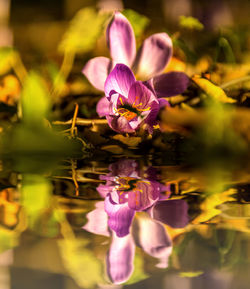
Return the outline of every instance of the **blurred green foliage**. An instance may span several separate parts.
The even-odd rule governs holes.
[[[87,7],[77,12],[77,13],[70,23],[68,29],[65,33],[63,38],[59,46],[59,51],[65,53],[85,53],[91,51],[95,47],[97,39],[103,31],[105,22],[107,21],[110,16],[110,13],[98,13],[95,9],[91,7]]]
[[[191,16],[185,16],[181,15],[179,19],[179,24],[181,28],[183,28],[191,30],[196,30],[200,31],[204,29],[204,26],[198,19]]]
[[[126,9],[122,11],[122,13],[129,21],[134,29],[135,37],[140,37],[150,22],[149,18],[148,18],[145,16],[136,12],[136,11],[130,9]]]
[[[40,76],[36,73],[32,71],[28,75],[25,80],[21,98],[22,115],[22,119],[26,126],[38,126],[40,127],[44,125],[44,118],[47,118],[51,107],[49,96],[47,89]]]
[[[199,134],[198,134],[201,141],[204,142],[204,147],[209,150],[214,149],[219,154],[223,157],[223,154],[232,156],[237,155],[244,153],[247,149],[247,145],[240,136],[236,134],[231,125],[233,112],[230,108],[217,101],[209,100],[207,103],[207,112],[208,116],[207,121]]]
[[[225,37],[220,37],[218,41],[218,44],[216,54],[216,61],[219,58],[220,54],[223,54],[224,58],[226,63],[236,63],[234,53],[232,47],[229,42]]]
[[[48,62],[45,67],[46,71],[48,74],[49,78],[53,85],[57,85],[59,87],[63,87],[65,84],[66,83],[65,78],[60,72],[59,68],[57,64],[53,62]]]
[[[79,152],[82,150],[82,143],[79,141],[71,139],[53,131],[47,118],[51,111],[51,102],[50,95],[45,84],[45,81],[36,72],[32,71],[26,76],[23,86],[20,103],[19,116],[21,118],[21,122],[8,129],[2,136],[0,143],[0,153],[5,155],[7,154],[13,156],[16,154],[37,154],[35,153],[44,154],[63,155],[72,154],[75,150]],[[27,167],[26,162],[24,162],[24,166]],[[29,160],[27,160],[27,161],[29,165]]]
[[[10,71],[14,62],[15,62],[17,54],[15,50],[13,48],[9,47],[1,47],[0,50],[0,75],[2,75]]]

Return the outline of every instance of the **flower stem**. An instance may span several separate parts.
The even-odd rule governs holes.
[[[250,81],[250,75],[249,75],[236,79],[230,81],[222,84],[220,87],[223,89],[225,89],[231,86],[241,83]]]
[[[28,74],[26,69],[19,54],[16,51],[15,55],[15,59],[13,60],[12,67],[18,78],[22,85],[24,84],[24,81],[27,75]]]
[[[68,77],[70,73],[74,62],[75,54],[74,52],[65,52],[64,55],[63,61],[59,72],[55,80],[53,88],[51,95],[52,95],[52,98],[57,96],[61,93],[62,89],[62,85],[61,82],[62,78],[65,82]]]
[[[28,73],[26,69],[18,52],[15,52],[15,56],[12,61],[11,65],[14,71],[22,86],[24,86],[24,82],[26,77]],[[22,108],[20,100],[19,100],[18,104],[17,115],[19,119],[22,119]]]

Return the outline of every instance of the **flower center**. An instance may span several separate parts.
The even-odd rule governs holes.
[[[116,181],[119,185],[117,191],[119,198],[119,203],[123,203],[127,201],[127,194],[129,191],[133,191],[136,192],[135,197],[136,197],[135,202],[137,206],[139,203],[139,195],[137,194],[143,193],[143,190],[139,187],[137,186],[141,183],[144,183],[150,185],[150,182],[143,180],[135,178],[129,177],[121,177]]]
[[[123,116],[129,121],[136,117],[136,116],[140,116],[141,112],[145,111],[149,111],[151,107],[143,108],[139,108],[143,105],[142,103],[136,104],[138,97],[136,97],[136,98],[132,105],[125,103],[123,103],[123,101],[121,97],[119,99],[121,104],[117,110],[116,108],[116,112],[121,116]]]

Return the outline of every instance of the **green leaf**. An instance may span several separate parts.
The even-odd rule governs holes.
[[[0,75],[2,75],[10,71],[13,65],[13,64],[16,60],[17,53],[13,48],[7,47],[3,47],[1,48],[0,49]]]
[[[141,35],[150,22],[149,18],[130,9],[127,9],[122,12],[122,13],[129,21],[131,24],[134,30],[135,36],[137,37],[141,36]]]
[[[46,68],[50,78],[53,84],[54,85],[57,81],[57,85],[61,87],[63,87],[64,86],[66,82],[64,77],[58,72],[60,72],[59,68],[55,63],[51,62],[49,62],[48,64],[47,62]]]
[[[180,27],[183,28],[191,30],[196,30],[200,31],[204,29],[204,25],[196,18],[189,16],[180,16],[179,23]]]
[[[95,46],[98,38],[102,32],[106,21],[110,17],[110,13],[98,13],[95,9],[91,7],[86,7],[88,8],[81,9],[75,16],[70,23],[68,30],[66,31],[60,44],[59,45],[59,51],[65,53],[85,53],[92,50]]]
[[[229,63],[234,63],[236,62],[235,59],[234,53],[232,48],[228,40],[224,37],[220,37],[219,42],[218,40],[218,45],[221,50],[223,51],[225,58],[226,62]]]
[[[48,92],[42,80],[38,74],[32,71],[25,80],[22,95],[21,100],[23,119],[26,125],[33,125],[31,126],[37,125],[41,126],[43,124],[44,118],[46,118],[50,109],[50,101],[49,97]]]
[[[198,76],[194,76],[192,79],[206,94],[208,96],[212,99],[223,103],[234,103],[237,101],[227,96],[223,89],[218,86],[214,84],[210,81],[204,78],[202,78]]]

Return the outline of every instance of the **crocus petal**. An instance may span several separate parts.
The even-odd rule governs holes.
[[[135,81],[130,88],[128,98],[128,103],[134,106],[140,111],[140,109],[148,108],[150,112],[150,108],[149,105],[151,101],[151,98],[154,98],[154,96],[151,90],[148,89],[143,83],[139,81]]]
[[[123,105],[125,102],[126,104],[127,98],[120,94],[116,93],[115,93],[111,95],[110,100],[111,110],[111,114],[116,115],[117,115],[117,111],[119,108],[119,106]]]
[[[189,221],[188,210],[188,206],[185,200],[165,200],[167,201],[162,201],[158,202],[151,208],[148,211],[152,218],[163,223],[168,225],[174,228],[181,228],[185,227],[188,223]]]
[[[147,79],[152,77],[162,72],[165,67],[168,63],[172,55],[172,41],[170,37],[165,33],[158,33],[151,36],[144,41],[142,46],[139,51],[135,64],[137,73],[136,73],[140,78]]]
[[[146,123],[150,126],[152,127],[157,124],[157,121],[156,121],[158,113],[159,113],[160,108],[159,101],[155,101],[150,104],[151,108],[150,114],[149,114],[145,120],[145,124]]]
[[[102,91],[104,91],[104,84],[107,77],[112,68],[112,61],[109,59],[105,57],[97,57],[88,61],[85,65],[82,71],[82,72],[93,86],[98,89]]]
[[[107,184],[105,185],[101,184],[95,189],[97,190],[101,197],[105,198],[107,195],[107,194],[111,192],[113,188],[111,185]]]
[[[123,63],[129,66],[131,66],[135,58],[136,52],[136,45],[134,33],[131,25],[125,16],[118,12],[116,12],[114,16],[107,29],[107,40],[110,51],[111,56],[113,60],[117,63]]]
[[[159,103],[159,107],[161,108],[166,106],[170,106],[169,102],[164,98],[160,98],[158,99]]]
[[[109,236],[110,235],[108,229],[108,218],[107,214],[104,210],[104,203],[102,200],[101,202],[97,202],[95,205],[96,209],[87,214],[86,216],[88,220],[87,224],[82,227],[84,229],[89,232],[96,234],[107,236]]]
[[[135,234],[135,239],[139,246],[147,253],[153,257],[158,258],[160,262],[157,267],[167,268],[169,256],[171,255],[172,249],[172,244],[171,240],[164,227],[159,223],[155,221],[148,217],[140,216],[136,218],[135,228],[136,226],[138,230],[134,230],[136,235]]]
[[[110,103],[106,97],[106,96],[102,97],[98,102],[96,108],[96,110],[99,116],[102,117],[110,114]]]
[[[130,68],[123,64],[117,64],[115,67],[108,76],[105,82],[104,87],[105,94],[109,101],[110,97],[111,98],[112,94],[117,93],[122,95],[127,98],[128,96],[129,90],[131,86],[135,81],[135,78],[132,71],[131,72]]]
[[[109,126],[115,131],[119,133],[131,133],[135,131],[130,125],[128,121],[125,117],[119,116],[106,116]]]
[[[130,234],[124,237],[120,238],[113,234],[112,242],[108,253],[107,260],[107,271],[108,275],[112,282],[116,284],[120,284],[126,282],[134,271],[134,265],[135,245],[132,237]]]
[[[189,84],[189,80],[188,76],[184,73],[180,72],[170,72],[154,77],[153,82],[153,84],[157,97],[168,97],[180,94],[184,92],[188,86]]]
[[[109,195],[105,199],[105,210],[109,217],[108,224],[110,229],[116,232],[117,236],[119,237],[123,237],[129,234],[129,230],[135,213],[133,209],[132,211],[125,202],[125,204],[114,204],[111,200]]]
[[[140,125],[143,120],[142,118],[137,116],[137,118],[136,116],[133,120],[129,121],[129,125],[130,125],[132,129],[136,130],[138,129]]]
[[[153,86],[153,78],[150,79],[145,81],[143,81],[143,83],[148,89],[152,91],[153,94],[155,94],[155,92]]]

